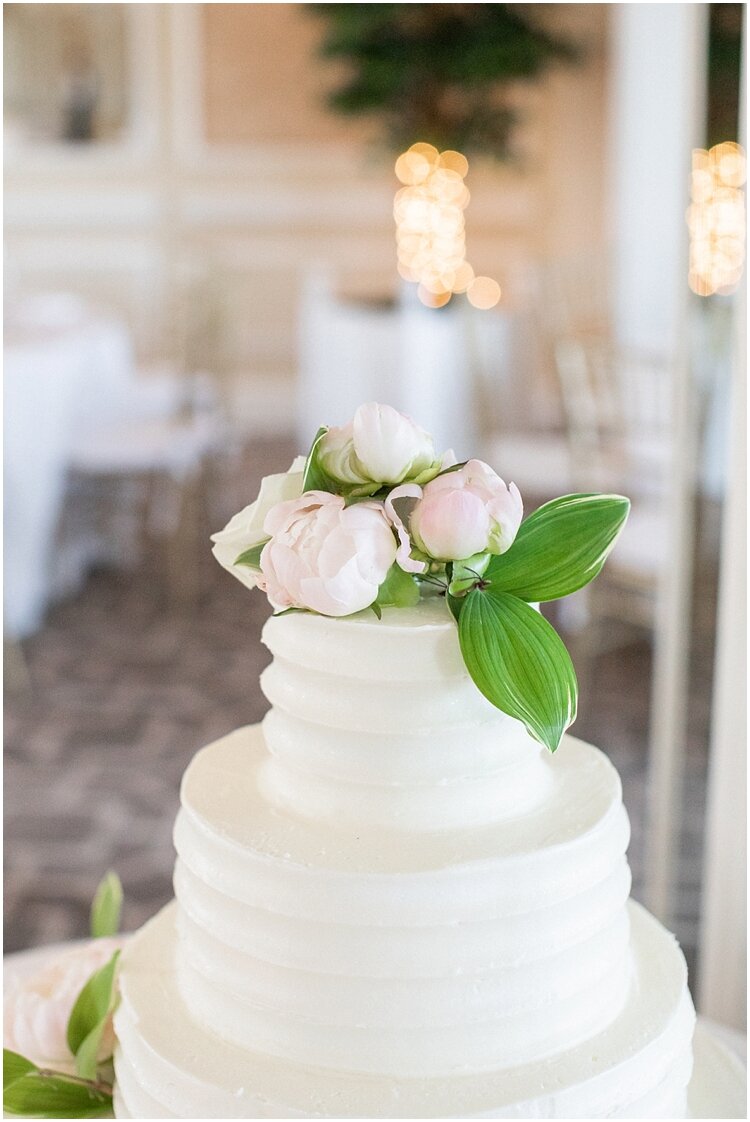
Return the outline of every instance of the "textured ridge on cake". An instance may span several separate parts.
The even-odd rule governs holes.
[[[669,1117],[682,1108],[689,1074],[692,1015],[682,957],[673,939],[639,911],[631,934],[630,879],[625,854],[629,833],[617,774],[599,751],[568,736],[553,759],[516,723],[487,702],[468,678],[445,602],[436,598],[411,608],[333,620],[301,613],[269,620],[263,635],[275,658],[261,679],[272,708],[262,725],[237,731],[199,753],[185,774],[176,832],[175,904],[145,930],[125,957],[117,1065],[121,1116],[399,1115],[559,1116],[562,1102],[575,1103],[577,1116]],[[223,1046],[227,1057],[220,1080],[181,1063],[151,1008],[158,1001],[165,1021],[180,1021],[186,1055]],[[150,988],[142,983],[151,955],[157,964]]]

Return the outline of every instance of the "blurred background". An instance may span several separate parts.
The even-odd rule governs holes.
[[[620,770],[633,829],[634,892],[678,933],[704,1013],[739,1028],[744,1024],[745,877],[744,468],[744,123],[740,111],[743,7],[735,4],[370,4],[5,4],[5,950],[85,935],[89,902],[102,872],[115,867],[125,884],[127,927],[136,927],[171,896],[171,831],[181,774],[196,749],[266,710],[256,679],[268,657],[258,638],[268,607],[212,562],[207,535],[255,497],[262,474],[285,469],[322,423],[342,423],[363,400],[389,401],[433,431],[437,445],[480,456],[522,489],[527,510],[564,491],[615,490],[632,496],[633,516],[600,581],[549,612],[573,653],[582,688],[576,734],[600,745]]]

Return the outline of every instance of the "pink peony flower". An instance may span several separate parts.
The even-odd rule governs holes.
[[[375,601],[379,589],[396,557],[396,542],[381,503],[365,502],[346,507],[343,497],[319,491],[309,491],[297,499],[277,504],[266,516],[264,530],[272,536],[260,555],[261,574],[258,583],[276,609],[306,608],[327,616],[345,616],[364,609]]]
[[[462,468],[434,478],[423,488],[410,484],[397,488],[389,495],[386,506],[400,540],[398,562],[406,571],[415,571],[416,562],[408,556],[405,546],[405,525],[395,511],[394,502],[401,498],[417,499],[407,519],[412,540],[417,549],[432,558],[442,561],[463,560],[479,553],[501,554],[509,548],[515,537],[523,515],[523,505],[517,486],[511,483],[509,488],[485,462],[470,459]]]
[[[409,479],[422,480],[433,477],[440,469],[440,463],[436,458],[432,438],[409,418],[389,405],[370,403],[358,407],[352,421],[343,426],[330,428],[320,442],[320,463],[330,478],[349,487],[371,483],[394,484]]]
[[[73,1057],[68,1047],[66,1036],[69,1016],[81,990],[93,973],[105,965],[123,942],[117,939],[96,939],[83,946],[66,952],[38,972],[23,980],[4,997],[4,1046],[21,1054],[40,1066],[53,1068],[72,1064]],[[112,1054],[114,1037],[110,1023],[102,1038],[98,1058],[102,1061]]]

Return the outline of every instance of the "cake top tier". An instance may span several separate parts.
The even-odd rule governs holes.
[[[311,669],[342,677],[389,682],[448,679],[467,676],[458,641],[456,626],[444,597],[428,595],[415,605],[403,608],[384,607],[380,620],[368,610],[346,618],[330,618],[303,612],[271,617],[265,625],[262,638],[275,657]]]
[[[617,495],[570,495],[546,504],[522,522],[524,505],[515,483],[506,484],[489,465],[475,458],[458,465],[452,452],[436,453],[431,436],[389,405],[362,405],[348,425],[319,429],[307,456],[296,459],[287,472],[264,478],[257,500],[240,512],[213,538],[216,559],[247,586],[263,589],[276,612],[311,612],[332,622],[299,622],[286,629],[269,624],[264,640],[276,655],[310,667],[320,665],[316,642],[324,643],[330,668],[352,677],[377,677],[382,681],[449,678],[457,674],[456,655],[491,706],[524,723],[530,735],[554,752],[576,715],[577,685],[573,665],[558,635],[531,605],[575,592],[597,576],[628,515],[629,500]],[[336,651],[340,617],[352,617],[342,652]],[[419,599],[439,588],[453,619],[431,598],[423,608]],[[447,640],[447,630],[459,624],[460,646]],[[370,608],[374,618],[358,616]]]

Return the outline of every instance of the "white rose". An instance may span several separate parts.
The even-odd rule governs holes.
[[[280,502],[297,498],[301,495],[305,457],[300,456],[295,459],[287,472],[269,475],[263,478],[258,497],[254,502],[235,515],[223,530],[211,536],[214,545],[212,551],[218,562],[250,589],[256,587],[259,573],[247,566],[235,564],[237,557],[250,548],[267,540],[269,535],[262,529],[269,510]]]
[[[382,484],[397,484],[407,480],[423,481],[440,470],[440,464],[436,460],[432,438],[408,418],[389,405],[372,403],[359,406],[352,421],[342,427],[329,429],[321,440],[319,448],[320,463],[327,475],[334,480],[350,486],[358,486],[369,483]]]
[[[73,1058],[67,1043],[67,1026],[71,1011],[82,989],[93,973],[103,967],[122,944],[119,939],[96,939],[83,946],[66,952],[40,971],[21,981],[17,987],[4,996],[4,1046],[19,1053],[39,1066],[56,1068],[62,1065],[71,1065]],[[110,1022],[103,1035],[97,1058],[102,1061],[112,1054],[114,1038]]]

